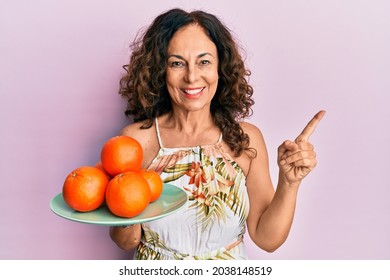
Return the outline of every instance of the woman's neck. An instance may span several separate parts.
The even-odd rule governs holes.
[[[204,113],[195,111],[187,112],[183,112],[181,111],[177,112],[173,111],[173,112],[167,115],[166,122],[164,125],[168,128],[173,129],[178,132],[190,135],[195,135],[199,133],[204,133],[204,131],[216,126],[215,125],[211,113]]]

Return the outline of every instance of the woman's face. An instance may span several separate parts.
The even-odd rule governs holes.
[[[170,41],[168,47],[168,59],[166,73],[166,83],[174,108],[187,111],[195,111],[204,110],[209,112],[211,101],[215,94],[218,83],[218,56],[216,46],[209,38],[201,27],[195,24],[191,24],[180,29],[176,32]]]

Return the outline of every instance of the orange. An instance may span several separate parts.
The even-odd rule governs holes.
[[[117,175],[108,183],[106,191],[106,203],[108,208],[114,215],[126,218],[131,218],[138,215],[147,207],[150,202],[151,196],[151,191],[147,182],[138,172],[126,172]]]
[[[141,169],[143,158],[143,151],[142,147],[138,141],[131,137],[127,136],[115,136],[106,141],[103,146],[101,152],[101,160],[103,168],[112,176],[118,175],[118,174],[130,171],[138,171]]]
[[[106,171],[103,167],[102,162],[100,161],[96,163],[95,166],[95,167],[99,169],[105,173],[109,181],[111,178],[111,177]]]
[[[142,169],[139,173],[146,179],[151,190],[151,202],[156,201],[160,196],[163,190],[163,182],[161,178],[157,172],[153,170],[148,170]]]
[[[98,208],[103,204],[105,197],[105,193],[108,182],[108,178],[104,172],[95,167],[89,166],[82,166],[74,170],[67,176],[63,185],[62,195],[67,205],[73,209],[82,212],[92,211]]]

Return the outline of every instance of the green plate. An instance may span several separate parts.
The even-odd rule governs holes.
[[[162,193],[159,198],[159,199],[149,204],[145,210],[137,216],[132,218],[124,218],[113,215],[109,210],[105,204],[96,210],[89,212],[79,212],[69,207],[65,202],[61,192],[51,200],[50,205],[51,210],[56,214],[61,217],[72,221],[90,224],[109,226],[118,226],[142,223],[162,218],[171,214],[177,211],[185,205],[187,200],[187,195],[185,191],[175,186],[168,184],[164,184]]]

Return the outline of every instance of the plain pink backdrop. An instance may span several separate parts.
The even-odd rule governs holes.
[[[390,178],[389,174],[390,142],[390,51],[390,2],[385,0],[275,1],[150,1],[98,1],[94,0],[74,1],[3,1],[0,10],[0,173],[0,212],[1,217],[0,242],[0,259],[116,259],[129,258],[130,254],[120,250],[110,239],[106,227],[76,223],[60,218],[50,211],[49,202],[61,189],[65,176],[75,167],[97,163],[102,144],[128,123],[123,114],[125,103],[118,95],[118,82],[129,55],[129,45],[139,29],[148,25],[155,16],[170,8],[203,9],[216,14],[230,27],[246,52],[247,63],[252,72],[251,82],[255,89],[254,114],[249,120],[262,130],[268,145],[273,183],[277,183],[276,147],[286,139],[294,139],[314,114],[322,108],[328,112],[311,139],[317,150],[319,163],[317,169],[302,183],[294,224],[287,242],[273,254],[263,252],[251,243],[249,236],[245,239],[251,259],[390,259]]]

